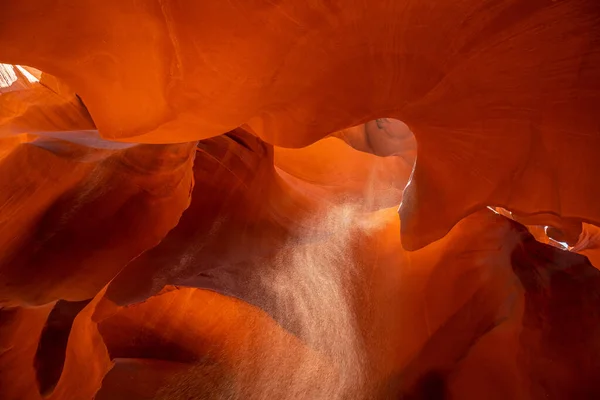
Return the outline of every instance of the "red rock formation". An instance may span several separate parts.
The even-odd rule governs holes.
[[[600,170],[600,7],[595,0],[545,0],[302,2],[288,0],[208,2],[85,0],[75,3],[23,0],[6,3],[0,14],[0,63],[0,92],[0,400],[38,400],[239,398],[244,399],[583,399],[600,397],[599,296],[598,228],[600,220],[596,171]]]
[[[40,305],[59,299],[74,301],[88,299],[96,293],[128,262],[160,241],[168,231],[176,225],[183,210],[187,207],[192,184],[191,168],[194,144],[168,145],[140,145],[97,160],[100,151],[55,140],[18,145],[10,155],[0,162],[0,174],[1,200],[4,223],[2,234],[0,269],[3,278],[0,284],[0,297],[2,305]],[[15,180],[15,171],[28,171],[19,179]]]

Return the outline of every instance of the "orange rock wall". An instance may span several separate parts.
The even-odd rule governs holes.
[[[172,399],[209,398],[260,399],[591,399],[600,397],[599,218],[597,174],[600,168],[600,5],[596,0],[372,1],[179,1],[85,0],[75,3],[23,0],[5,3],[0,14],[0,221],[0,400]]]

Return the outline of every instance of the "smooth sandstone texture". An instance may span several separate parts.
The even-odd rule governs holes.
[[[144,251],[156,245],[176,223],[188,204],[192,185],[192,167],[195,143],[164,145],[135,145],[114,143],[101,139],[87,110],[71,89],[54,77],[42,73],[39,82],[30,82],[21,74],[0,97],[0,135],[7,143],[4,156],[0,160],[0,306],[42,305],[58,300],[80,301],[92,298],[130,261]]]
[[[167,143],[189,141],[219,135],[245,123],[268,143],[290,147],[304,146],[334,132],[375,118],[394,117],[406,122],[419,141],[419,157],[402,209],[404,247],[414,250],[442,237],[460,219],[483,206],[501,206],[524,214],[546,212],[600,224],[600,212],[594,204],[599,194],[591,172],[598,169],[598,105],[600,89],[598,38],[600,11],[596,0],[573,0],[422,2],[379,0],[372,2],[297,2],[290,0],[272,2],[84,1],[74,6],[29,0],[10,3],[0,19],[0,61],[30,65],[65,80],[84,100],[104,138],[136,142]],[[53,26],[70,26],[64,31]]]
[[[176,225],[183,211],[188,205],[192,182],[192,166],[195,144],[169,145],[142,145],[114,153],[101,161],[81,160],[79,151],[95,153],[94,149],[52,141],[56,148],[38,147],[35,142],[20,145],[6,158],[0,162],[1,209],[3,222],[0,239],[2,254],[0,261],[0,304],[5,305],[41,305],[57,299],[76,301],[91,298],[126,264],[141,253],[159,243],[166,233]],[[16,171],[27,171],[21,179],[15,180]]]
[[[266,1],[86,0],[76,3],[24,0],[3,4],[0,16],[0,63],[0,84],[0,400],[171,399],[493,399],[591,399],[600,397],[599,296],[599,195],[596,174],[600,166],[600,6],[596,0],[372,1]]]
[[[313,398],[327,398],[341,388],[360,394],[393,398],[401,393],[421,396],[437,381],[446,395],[475,399],[486,393],[488,398],[563,398],[598,395],[595,369],[600,355],[594,345],[598,320],[593,319],[596,271],[583,257],[537,242],[522,227],[488,211],[464,219],[444,240],[413,253],[404,253],[396,234],[398,228],[393,208],[369,216],[368,232],[359,228],[350,245],[360,279],[353,280],[356,294],[338,305],[338,314],[347,306],[353,309],[357,334],[366,341],[361,349],[367,362],[359,371],[361,380],[344,387],[338,383],[354,371],[340,370],[339,358],[349,349],[318,341],[308,347],[292,345],[296,338],[263,312],[243,302],[205,290],[167,287],[147,301],[122,307],[107,299],[103,291],[75,320],[66,352],[64,371],[52,396],[59,399],[67,393],[81,399],[97,389],[99,398],[152,398],[157,392],[182,396],[212,390],[213,399],[231,389],[238,399],[274,393],[287,397],[291,389],[299,391],[301,398],[315,389]],[[86,364],[74,369],[75,357],[85,337],[95,337]],[[90,374],[92,367],[97,377],[86,385],[68,386]],[[551,358],[556,368],[535,366],[536,361]],[[551,280],[540,279],[540,269],[553,272]],[[323,362],[308,356],[313,350],[324,355]],[[564,323],[572,319],[589,322],[583,325]],[[341,351],[332,359],[326,356],[331,349]],[[573,336],[581,339],[577,343],[560,339]],[[348,267],[347,259],[338,259],[341,268]],[[549,319],[549,324],[539,325],[540,318]],[[208,374],[211,384],[201,381]],[[125,378],[132,384],[117,384]],[[300,321],[306,329],[310,320]],[[336,343],[345,339],[338,333]],[[272,382],[288,382],[282,387]],[[282,377],[273,381],[274,373]],[[466,384],[474,378],[477,384]]]

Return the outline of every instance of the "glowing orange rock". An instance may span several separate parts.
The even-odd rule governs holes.
[[[587,257],[591,263],[593,265],[600,270],[600,228],[594,225],[583,223],[582,232],[577,243],[573,247],[571,251],[577,252]]]
[[[599,161],[600,90],[599,11],[596,0],[419,2],[268,2],[82,1],[75,3],[23,0],[5,5],[0,16],[0,63],[0,88],[0,398],[29,400],[183,398],[210,396],[250,398],[382,398],[539,399],[600,398],[598,287]],[[401,201],[401,223],[394,208]]]
[[[41,399],[36,383],[36,378],[33,361],[38,345],[39,336],[45,324],[53,305],[49,304],[40,308],[30,309],[14,308],[10,309],[0,308],[0,398],[11,399]]]
[[[390,207],[399,204],[402,198],[402,192],[410,175],[414,161],[409,164],[400,157],[380,157],[355,151],[337,138],[327,138],[303,149],[294,149],[274,148],[274,163],[282,179],[297,190],[307,194],[313,200],[324,204],[363,203],[366,208],[376,209]]]
[[[580,174],[576,180],[569,171],[597,171],[598,115],[595,111],[600,91],[595,35],[599,27],[595,0],[478,2],[450,3],[433,7],[427,2],[414,6],[378,1],[350,6],[333,2],[318,6],[285,0],[276,4],[198,3],[141,4],[134,2],[81,2],[73,7],[51,5],[43,15],[30,10],[46,6],[32,1],[12,2],[2,15],[0,37],[1,61],[30,65],[62,78],[82,97],[103,137],[138,142],[181,142],[218,135],[246,123],[269,144],[301,147],[342,129],[379,117],[394,117],[406,122],[420,142],[417,166],[403,204],[403,244],[413,250],[442,237],[461,218],[488,205],[501,206],[525,214],[542,211],[600,224],[595,181],[590,174]],[[110,28],[99,15],[110,17]],[[70,29],[54,29],[56,24]]]
[[[142,145],[119,151],[98,150],[55,140],[20,145],[0,162],[0,183],[3,226],[0,237],[0,273],[3,278],[0,284],[0,303],[4,305],[43,304],[57,299],[82,300],[91,298],[122,268],[137,255],[158,243],[171,228],[175,226],[183,210],[187,207],[192,184],[192,166],[195,144],[167,145]],[[16,180],[16,171],[28,171]]]

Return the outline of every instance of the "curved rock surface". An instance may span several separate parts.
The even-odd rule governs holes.
[[[86,1],[70,7],[28,1],[12,2],[0,20],[1,61],[30,65],[62,78],[84,99],[103,137],[138,142],[174,142],[189,141],[221,134],[245,123],[270,144],[302,147],[328,134],[377,117],[396,117],[406,122],[417,136],[420,156],[403,205],[403,242],[413,250],[442,237],[461,218],[486,205],[501,206],[524,213],[550,212],[600,225],[600,213],[593,203],[598,196],[594,179],[581,171],[597,171],[598,115],[595,111],[600,85],[597,35],[600,16],[596,0],[539,0],[525,3],[518,0],[450,3],[378,1],[347,6],[335,1],[301,6],[290,0],[259,3],[98,2]],[[72,30],[51,29],[50,22],[70,26]],[[48,13],[32,13],[32,8],[45,8]],[[113,16],[108,26],[100,16]],[[439,208],[438,202],[457,206]],[[579,177],[571,180],[573,170]]]
[[[373,1],[357,2],[120,0],[66,2],[22,0],[3,4],[0,20],[0,400],[277,399],[365,400],[370,399],[600,399],[600,312],[600,214],[597,176],[600,166],[600,5],[596,0]]]

